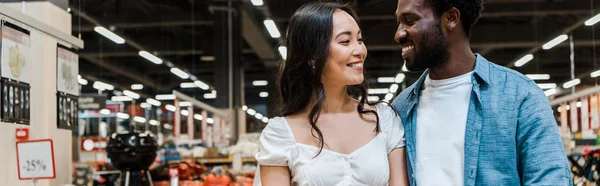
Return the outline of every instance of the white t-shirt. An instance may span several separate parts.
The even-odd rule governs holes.
[[[472,86],[471,78],[472,72],[455,77],[441,80],[432,80],[427,76],[421,91],[417,111],[416,139],[416,177],[417,185],[421,186],[444,185],[454,185],[459,186],[464,185],[464,142],[467,116]]]
[[[389,164],[387,156],[393,149],[404,147],[404,132],[400,118],[392,108],[386,104],[377,104],[376,109],[379,119],[381,132],[376,137],[366,144],[358,149],[348,154],[344,154],[325,149],[315,158],[319,148],[317,147],[296,142],[293,134],[287,121],[282,117],[276,117],[269,121],[266,127],[262,132],[260,139],[260,150],[255,156],[259,165],[266,166],[284,166],[289,168],[291,175],[291,179],[292,185],[313,186],[387,186],[389,182]],[[253,186],[261,186],[261,181],[255,181]],[[259,171],[254,178],[260,178]]]

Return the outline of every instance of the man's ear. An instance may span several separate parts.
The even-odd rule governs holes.
[[[447,30],[449,32],[454,32],[457,28],[461,19],[460,18],[460,11],[457,9],[453,7],[444,13],[443,17],[441,17],[445,20],[441,23],[445,23],[446,24],[441,26],[444,26]]]

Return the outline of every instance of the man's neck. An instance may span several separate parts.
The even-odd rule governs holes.
[[[429,77],[434,80],[446,79],[458,76],[473,71],[475,64],[476,57],[471,50],[468,43],[464,43],[462,44],[448,47],[449,52],[449,56],[448,61],[436,67],[429,69]]]

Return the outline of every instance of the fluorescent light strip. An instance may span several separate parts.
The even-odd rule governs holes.
[[[128,96],[134,99],[139,99],[140,97],[140,95],[134,92],[128,90],[124,90],[123,93],[125,96]]]
[[[368,89],[368,94],[385,94],[389,93],[389,89],[387,88],[376,88],[374,89]]]
[[[256,80],[252,82],[253,86],[264,86],[268,85],[268,81],[264,80]]]
[[[581,80],[580,82],[580,79],[575,79],[571,80],[563,84],[563,88],[570,88],[579,84],[580,84]]]
[[[181,110],[180,113],[185,116],[188,116],[189,115],[189,111],[185,110]]]
[[[82,79],[78,79],[78,83],[82,85],[87,85],[88,84],[88,80],[81,78]]]
[[[246,105],[243,105],[242,108],[242,110],[246,111],[248,108]]]
[[[389,89],[389,92],[392,93],[396,93],[399,87],[399,85],[397,84],[392,84]]]
[[[563,34],[553,39],[542,46],[542,49],[547,50],[548,50],[561,43],[568,39],[568,36],[565,34]]]
[[[250,115],[254,116],[256,113],[256,111],[252,109],[249,109],[245,111]]]
[[[576,108],[577,106],[578,108],[582,106],[582,102],[580,101],[579,100],[576,104]]]
[[[100,81],[95,81],[93,85],[93,88],[100,90],[114,90],[114,86]]]
[[[214,123],[214,119],[212,118],[207,118],[206,121],[207,123],[212,124]]]
[[[166,129],[170,129],[169,130],[173,129],[173,126],[169,124],[165,124],[162,126]]]
[[[195,80],[197,81],[194,81],[194,85],[195,85],[200,88],[204,90],[209,90],[210,86],[199,80]]]
[[[131,101],[134,99],[128,96],[112,96],[111,99],[114,102],[122,102]]]
[[[379,77],[377,80],[377,82],[382,83],[393,83],[395,82],[395,78],[393,77]]]
[[[184,71],[180,69],[175,67],[170,69],[171,73],[172,73],[177,76],[181,78],[182,79],[188,79],[190,77],[189,74]]]
[[[157,106],[161,106],[161,102],[157,100],[151,98],[147,98],[149,99],[146,99],[146,102],[150,104],[159,107]]]
[[[215,56],[201,56],[200,60],[201,59],[203,61],[214,61],[215,60]]]
[[[150,52],[144,51],[139,51],[138,55],[139,54],[142,58],[143,57],[149,61],[155,64],[162,64],[163,62],[163,60],[154,55],[149,53]]]
[[[259,120],[263,118],[263,115],[259,113],[258,113],[254,115],[255,117],[255,118],[259,119]]]
[[[177,108],[175,106],[168,104],[166,106],[165,104],[165,109],[166,109],[172,112],[175,112]]]
[[[584,22],[586,23],[583,23],[587,26],[591,26],[599,22],[600,22],[600,14],[597,14],[597,15],[591,18]]]
[[[283,60],[284,58],[284,61],[287,57],[287,47],[285,46],[282,46],[278,47],[278,49],[279,53]]]
[[[140,107],[143,108],[147,109],[152,107],[153,106],[148,103],[144,103],[146,102],[142,103],[141,102]]]
[[[398,83],[399,83],[403,82],[405,78],[405,74],[401,73],[399,73],[395,78],[395,82]]]
[[[182,107],[187,107],[192,106],[191,102],[183,101],[179,103],[179,106]]]
[[[369,102],[375,102],[379,101],[380,97],[379,99],[379,96],[368,96],[367,99]]]
[[[251,3],[255,6],[262,6],[264,4],[262,0],[251,0]]]
[[[275,24],[276,23],[272,20],[268,19],[263,22],[268,31],[272,38],[280,38],[281,36],[281,35]]]
[[[141,90],[145,87],[141,84],[132,84],[131,87],[132,90]]]
[[[183,88],[195,88],[197,87],[194,82],[184,82],[180,84],[180,87]]]
[[[155,96],[156,100],[174,100],[176,98],[175,95],[171,94],[164,94],[160,95],[157,95]]]
[[[516,67],[520,67],[522,66],[533,59],[535,57],[531,54],[528,54],[524,56],[515,62],[514,64]]]
[[[206,99],[215,99],[217,95],[215,94],[210,93],[206,93],[202,96]]]
[[[552,89],[557,87],[556,83],[538,83],[537,85],[542,89]]]
[[[94,31],[102,35],[108,39],[116,43],[117,44],[124,44],[125,42],[125,40],[123,38],[101,26],[96,26],[95,28],[94,26]]]
[[[116,113],[116,115],[118,118],[125,119],[129,119],[130,116],[128,114],[124,113]]]
[[[107,109],[104,109],[100,110],[100,113],[104,115],[107,115],[111,113],[111,111]]]
[[[594,78],[600,76],[600,70],[596,70],[598,71],[595,71],[591,73],[590,74],[591,77]]]
[[[197,120],[202,120],[203,118],[203,116],[199,114],[194,114],[194,118]]]
[[[558,92],[557,89],[554,88],[544,91],[544,93],[546,96],[550,96],[556,94]]]
[[[156,120],[149,120],[149,124],[152,125],[156,126],[160,123]]]
[[[268,92],[260,92],[259,95],[261,98],[265,98],[269,96]]]
[[[139,123],[145,123],[146,122],[146,118],[138,116],[136,116],[132,119],[135,121]]]
[[[395,94],[389,93],[387,94],[386,95],[384,99],[385,100],[389,101],[389,100],[393,99],[394,95]]]
[[[267,123],[268,123],[269,119],[267,117],[263,117],[261,120],[262,122]]]
[[[527,74],[526,76],[531,79],[534,80],[548,80],[550,79],[550,75],[548,74]]]

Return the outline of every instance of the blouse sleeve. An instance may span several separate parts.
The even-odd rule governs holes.
[[[380,104],[379,107],[380,114],[383,119],[380,123],[382,130],[382,132],[386,134],[387,138],[387,145],[386,143],[387,152],[390,153],[397,148],[401,148],[405,146],[405,132],[401,120],[399,116],[389,105],[385,104]]]
[[[292,136],[289,127],[283,118],[276,117],[270,120],[269,122],[263,130],[260,137],[260,143],[259,152],[255,156],[256,159],[259,165],[272,166],[288,166],[288,164],[291,160],[291,151],[295,144],[295,141]]]

